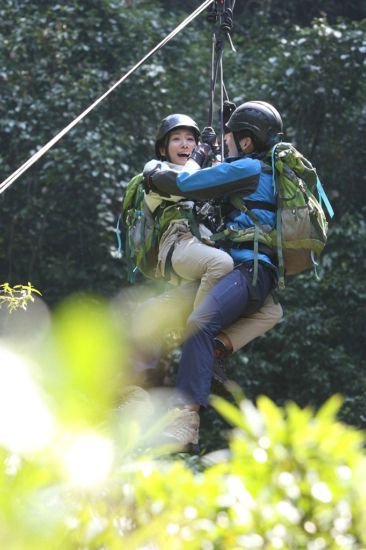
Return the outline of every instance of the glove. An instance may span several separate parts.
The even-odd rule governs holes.
[[[225,125],[226,125],[232,114],[236,109],[236,104],[233,102],[232,102],[225,100],[223,104],[223,121]]]
[[[217,143],[217,136],[215,130],[211,127],[205,127],[202,131],[200,138],[200,141],[207,144],[211,146],[211,147]]]
[[[202,144],[197,145],[190,155],[188,159],[193,159],[201,168],[206,164],[208,159],[214,155],[210,145],[206,143],[200,143]]]
[[[205,127],[202,132],[200,137],[200,141],[203,143],[207,144],[210,146],[214,156],[220,155],[221,152],[220,147],[217,140],[217,136],[215,130],[211,127]]]
[[[159,167],[157,167],[147,172],[145,172],[144,171],[142,184],[145,192],[147,194],[153,191],[157,192],[158,191],[157,187],[153,184],[152,177],[159,169]]]

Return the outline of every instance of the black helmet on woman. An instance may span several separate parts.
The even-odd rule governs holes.
[[[235,109],[227,123],[227,126],[234,136],[235,141],[239,152],[240,150],[239,141],[245,136],[249,136],[253,139],[254,147],[257,152],[268,150],[282,139],[283,125],[281,117],[277,109],[267,102],[261,101],[249,101],[244,103]]]
[[[199,138],[200,134],[200,130],[196,122],[190,117],[186,115],[182,114],[172,114],[163,119],[160,125],[156,136],[155,145],[155,153],[157,159],[162,160],[162,156],[160,150],[161,146],[162,147],[166,148],[168,135],[172,130],[180,128],[186,128],[192,131],[196,141],[198,143]]]

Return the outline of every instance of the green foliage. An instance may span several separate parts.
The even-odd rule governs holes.
[[[335,420],[342,399],[338,395],[326,402],[318,412],[289,403],[282,409],[267,397],[259,397],[256,407],[233,387],[236,405],[216,397],[212,404],[232,427],[228,449],[199,457],[169,454],[159,443],[159,435],[168,421],[161,413],[166,395],[152,394],[149,406],[117,408],[119,391],[129,382],[125,329],[121,331],[114,306],[92,298],[64,303],[53,317],[49,331],[30,352],[21,354],[2,342],[0,355],[0,545],[9,550],[41,550],[54,547],[56,540],[63,550],[85,549],[152,548],[166,549],[241,548],[299,548],[360,549],[365,547],[365,483],[366,461],[363,449],[364,434]]]
[[[41,293],[30,284],[32,283],[28,283],[28,285],[16,285],[12,288],[8,283],[0,284],[0,307],[5,304],[10,312],[14,311],[20,308],[26,310],[29,302],[34,302],[34,294],[42,295]]]

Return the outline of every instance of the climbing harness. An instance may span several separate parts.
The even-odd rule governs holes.
[[[11,185],[38,160],[52,147],[84,118],[115,89],[119,86],[134,72],[141,66],[160,49],[162,48],[183,29],[190,23],[200,14],[214,2],[214,0],[205,0],[198,8],[183,21],[168,35],[133,67],[126,73],[101,96],[96,100],[86,109],[39,150],[0,184],[0,194],[6,190]]]

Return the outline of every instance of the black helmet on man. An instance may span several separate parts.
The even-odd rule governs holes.
[[[160,152],[160,147],[165,147],[168,135],[172,130],[180,128],[186,128],[192,131],[197,143],[199,139],[200,134],[200,130],[196,122],[190,117],[186,115],[182,114],[172,114],[163,119],[160,125],[156,136],[155,145],[155,153],[157,159],[162,160],[162,156]]]
[[[235,109],[227,123],[228,129],[233,133],[235,141],[239,151],[240,147],[239,143],[240,139],[246,135],[252,137],[255,149],[258,152],[269,149],[276,143],[282,139],[283,125],[281,117],[277,109],[267,102],[261,101],[249,101],[244,103]]]

